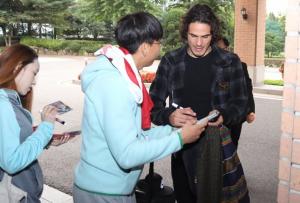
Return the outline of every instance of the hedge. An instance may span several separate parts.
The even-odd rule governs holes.
[[[98,41],[78,40],[73,40],[47,39],[43,39],[28,37],[24,37],[22,38],[21,39],[21,43],[30,46],[34,47],[38,49],[40,48],[48,50],[57,52],[59,51],[63,51],[70,54],[85,54],[85,53],[89,54],[93,53],[99,49],[104,43],[105,42]]]
[[[283,86],[284,85],[284,81],[282,80],[264,80],[264,84],[269,85]]]
[[[265,58],[264,61],[265,66],[274,67],[280,67],[283,62],[284,64],[284,58]]]

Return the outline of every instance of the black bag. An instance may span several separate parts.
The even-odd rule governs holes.
[[[136,186],[135,193],[137,203],[175,203],[175,195],[173,190],[171,187],[165,186],[162,183],[162,178],[159,174],[155,173],[154,172],[154,162],[150,163],[149,172],[145,178],[146,179],[143,179],[139,180]]]

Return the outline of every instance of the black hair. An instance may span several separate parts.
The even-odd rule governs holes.
[[[229,47],[230,44],[227,38],[225,37],[220,37],[219,40],[222,40],[225,46],[228,47]]]
[[[135,53],[140,45],[145,42],[150,44],[161,39],[163,36],[163,30],[161,24],[156,17],[151,14],[144,12],[136,12],[138,13],[129,14],[121,18],[118,22],[115,31],[115,38],[119,46],[127,49],[131,54]]]
[[[215,43],[219,37],[220,27],[220,23],[218,19],[209,6],[200,4],[197,4],[192,7],[189,10],[186,14],[182,19],[180,34],[182,39],[185,41],[187,40],[187,36],[188,30],[190,24],[195,22],[204,23],[210,25],[212,37],[211,44]]]

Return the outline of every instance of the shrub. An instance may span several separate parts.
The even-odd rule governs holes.
[[[276,67],[280,67],[281,64],[284,63],[284,58],[265,58],[264,61],[265,66]]]
[[[154,72],[144,72],[146,73],[141,73],[141,76],[142,82],[147,83],[152,83],[156,75],[156,73]]]
[[[81,48],[81,47],[80,43],[78,43],[75,41],[66,41],[64,42],[65,44],[65,50],[72,53],[72,52],[75,53],[79,53],[79,52]]]
[[[29,46],[40,47],[41,47],[42,42],[41,44],[40,39],[36,39],[31,37],[24,37],[22,38],[21,39],[21,43]]]
[[[50,49],[48,50],[52,50],[58,52],[58,51],[63,49],[63,41],[61,40],[48,40],[46,41],[45,42],[45,48]]]
[[[283,86],[284,85],[284,81],[282,80],[264,80],[264,84],[269,85]]]
[[[96,42],[92,44],[87,44],[81,47],[81,49],[85,51],[87,53],[93,53],[99,49],[102,45],[101,43],[96,43]]]
[[[57,52],[61,50],[65,50],[69,53],[85,54],[86,53],[93,53],[101,47],[105,42],[99,41],[79,40],[61,40],[55,39],[57,40],[51,39],[41,39],[29,37],[24,37],[21,39],[21,43],[26,45],[35,47],[39,48],[43,48],[51,51],[55,51]]]

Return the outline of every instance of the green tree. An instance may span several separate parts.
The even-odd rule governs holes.
[[[71,36],[77,36],[77,39],[80,39],[82,35],[82,30],[84,29],[84,25],[81,19],[76,16],[77,15],[71,14],[64,19],[66,19],[68,23],[68,27],[64,28],[63,33],[64,35]]]
[[[278,39],[275,34],[269,31],[267,31],[265,37],[266,40],[265,45],[265,53],[266,53],[268,57],[272,57],[275,53],[278,53],[278,49],[279,43]]]
[[[83,0],[79,0],[75,6],[71,8],[71,14],[68,18],[69,21],[71,26],[64,31],[65,34],[69,34],[73,32],[77,33],[78,37],[78,38],[83,37],[89,37],[92,35],[94,39],[96,39],[100,36],[106,38],[111,38],[112,34],[112,20],[106,20],[103,18],[99,18],[99,13],[95,11],[97,10],[99,5],[92,1]]]
[[[82,22],[84,27],[83,31],[85,30],[89,32],[96,38],[100,36],[104,38],[113,40],[113,26],[119,18],[129,13],[141,11],[146,11],[151,13],[157,16],[161,16],[161,9],[160,5],[164,2],[162,1],[154,0],[149,1],[141,0],[109,0],[111,1],[103,0],[78,0],[76,5],[72,14]]]
[[[54,34],[53,38],[56,38],[56,34],[58,30],[62,30],[63,28],[67,26],[67,22],[65,19],[67,15],[68,17],[69,12],[69,8],[73,5],[74,5],[74,0],[22,0],[23,3],[25,7],[24,13],[28,16],[26,20],[30,23],[29,24],[35,23],[44,24],[50,24],[52,25],[54,30]],[[28,25],[29,29],[30,31],[30,25],[29,27]]]
[[[285,16],[276,16],[272,13],[270,13],[267,17],[266,21],[266,25],[265,48],[265,53],[269,56],[267,57],[278,56],[284,51],[285,31]]]
[[[185,12],[185,9],[176,7],[174,8],[169,9],[163,17],[164,38],[163,41],[163,51],[164,53],[177,48],[181,46],[183,44],[182,43],[179,31],[180,30],[180,26],[181,16],[183,16]]]
[[[103,0],[78,0],[77,2],[77,6],[78,12],[79,10],[82,15],[88,16],[89,18],[93,18],[94,20],[109,21],[115,22],[121,17],[129,13],[141,11],[146,11],[152,13],[158,12],[158,5],[160,4],[155,1],[135,0],[109,0],[111,1]]]
[[[23,10],[23,6],[24,7],[21,1],[15,0],[16,1],[10,0],[4,0],[0,2],[0,26],[5,40],[5,44],[8,45],[12,44],[11,43],[11,39],[13,35],[14,31],[14,24],[18,22],[18,16],[15,14]]]
[[[10,39],[18,34],[19,30],[18,30],[21,26],[23,30],[24,28],[23,24],[27,24],[28,35],[32,35],[31,31],[32,25],[34,23],[39,26],[39,30],[41,30],[41,25],[45,23],[50,24],[56,28],[63,27],[65,24],[64,16],[65,18],[66,10],[73,4],[73,0],[2,0],[0,6],[0,25],[7,45],[10,45]]]

